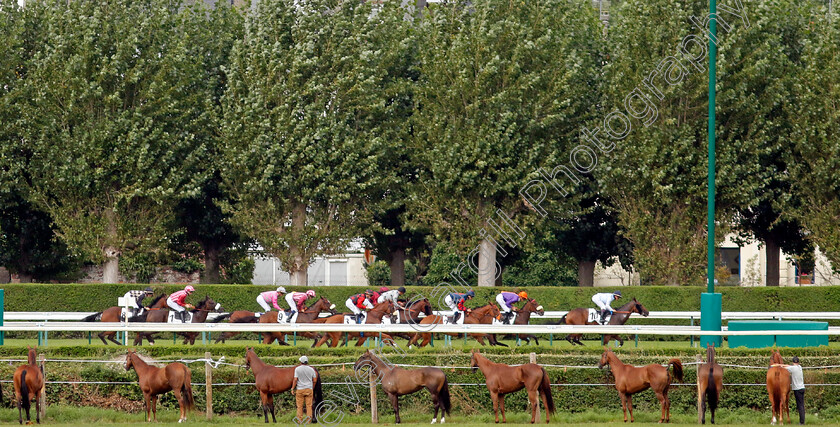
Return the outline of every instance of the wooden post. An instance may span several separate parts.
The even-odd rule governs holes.
[[[541,394],[537,393],[536,400],[536,419],[538,423],[541,417],[540,410],[540,395]],[[537,353],[533,352],[529,354],[529,360],[531,364],[536,364],[536,354]]]
[[[378,424],[378,409],[377,404],[376,385],[376,381],[377,377],[375,371],[371,367],[370,372],[370,388],[371,410],[372,424]]]
[[[206,394],[206,418],[208,421],[212,419],[213,412],[212,405],[212,367],[210,363],[211,357],[211,352],[205,352],[205,372]]]
[[[40,409],[40,418],[45,421],[46,407],[46,384],[45,361],[45,357],[42,353],[40,356],[39,354],[40,364],[40,368],[42,372],[43,376],[44,384],[40,392],[40,398],[41,402]]]
[[[703,397],[700,385],[700,364],[702,363],[702,359],[699,353],[696,357],[696,362],[698,362],[696,366],[696,370],[697,396],[698,422],[700,424],[703,416],[702,399]]]

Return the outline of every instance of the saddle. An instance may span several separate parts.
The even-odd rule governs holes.
[[[492,325],[513,325],[519,313],[512,311],[512,315],[511,315],[509,323],[506,323],[502,321],[495,318],[493,318],[492,323]]]
[[[175,317],[176,312],[172,310],[170,310],[167,317],[167,323],[182,323],[180,318]],[[189,311],[186,311],[186,321],[184,322],[183,323],[192,323],[193,317],[193,313]]]
[[[611,317],[610,313],[607,314],[603,323],[600,320],[600,310],[596,309],[589,308],[588,310],[587,323],[593,323],[591,322],[597,323],[603,325],[608,324]]]
[[[344,318],[343,324],[350,324],[348,325],[356,324],[356,318],[354,314],[350,314],[352,315],[345,315]],[[362,312],[362,317],[361,324],[367,323],[366,322],[366,318],[367,314],[366,312]]]
[[[286,318],[287,316],[283,313],[278,313],[277,319],[277,323],[286,324],[293,324],[295,323],[299,313],[298,311],[295,311],[291,318],[287,323]]]

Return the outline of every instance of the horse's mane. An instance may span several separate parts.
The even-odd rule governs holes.
[[[164,293],[155,297],[148,306],[150,307],[157,303],[162,298],[167,295]]]

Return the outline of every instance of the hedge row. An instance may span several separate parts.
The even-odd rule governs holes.
[[[146,284],[9,284],[1,286],[5,291],[5,310],[10,311],[98,311],[116,305],[117,298],[129,290],[145,288]],[[723,293],[723,311],[837,311],[840,306],[840,287],[783,287],[779,288],[757,287],[752,288],[730,287],[718,287],[719,292]],[[622,301],[635,297],[649,310],[657,311],[666,310],[684,311],[699,310],[700,294],[706,290],[702,287],[623,287],[622,291],[625,297]],[[207,294],[227,310],[255,310],[260,309],[255,300],[260,292],[275,288],[270,286],[240,285],[195,285],[197,293],[189,299],[196,301]],[[592,307],[591,296],[597,292],[611,291],[613,289],[556,287],[537,287],[525,290],[548,310],[565,310],[578,307]],[[314,287],[319,296],[325,296],[341,310],[348,296],[364,291],[364,287],[339,286],[335,287]],[[408,298],[419,296],[429,297],[434,306],[439,306],[446,289],[424,286],[408,287]],[[476,306],[495,300],[496,293],[503,289],[520,290],[516,288],[474,288],[477,294],[476,299],[468,305]],[[170,293],[183,288],[183,285],[151,284],[157,293],[162,292]],[[285,287],[289,290],[301,291],[308,288],[294,287]]]
[[[553,386],[552,391],[559,410],[574,412],[596,407],[609,411],[620,412],[618,395],[611,385],[613,379],[608,369],[593,369],[546,367],[552,382],[562,384],[603,384],[594,386]],[[50,384],[48,388],[49,402],[87,406],[110,407],[138,411],[142,408],[142,397],[137,385],[100,385]],[[724,368],[724,383],[755,384],[759,386],[729,386],[724,389],[721,402],[722,409],[749,408],[766,412],[768,403],[764,382],[765,370]],[[136,375],[121,368],[125,357],[116,355],[105,360],[114,360],[113,364],[48,362],[46,372],[49,381],[136,381]],[[259,398],[251,385],[214,386],[214,410],[220,414],[234,412],[257,413]],[[462,416],[492,411],[492,404],[485,386],[458,386],[452,385],[453,415]],[[469,366],[470,358],[468,352],[455,352],[401,355],[392,353],[387,358],[393,363],[438,366]],[[696,402],[695,367],[686,367],[683,386],[675,386],[670,393],[674,411],[691,411]],[[833,387],[808,387],[809,411],[822,411],[840,405],[840,396]],[[549,365],[597,366],[598,354],[575,355],[567,354],[539,354],[538,363]],[[252,374],[238,367],[223,365],[213,371],[214,382],[238,383],[254,381]],[[348,388],[353,386],[359,399],[359,408],[369,409],[369,396],[366,384],[342,385],[325,385],[325,396],[350,395]],[[324,382],[338,383],[357,382],[351,367],[320,367]],[[840,370],[806,370],[805,383],[840,384]],[[467,369],[444,369],[451,383],[484,383],[483,374]],[[760,356],[717,356],[720,363],[761,366],[768,360],[766,353]],[[626,362],[638,365],[665,362],[670,356],[620,353],[620,357]],[[429,407],[429,394],[422,392],[401,399],[402,407],[409,412],[413,408],[419,411]],[[633,398],[638,411],[658,411],[658,402],[649,390]],[[257,352],[269,363],[289,365],[296,359],[290,355],[271,357],[276,348],[258,347]],[[803,366],[839,365],[840,356],[802,356]],[[359,356],[348,352],[344,355],[312,357],[315,364],[352,362]],[[497,354],[488,356],[494,361],[511,364],[526,363],[528,358],[526,354]],[[507,396],[507,407],[513,411],[524,410],[527,394],[520,392]],[[202,363],[190,364],[194,383],[204,383],[204,367]],[[378,404],[382,413],[390,414],[390,406],[384,394],[380,392]],[[0,364],[0,377],[10,379],[14,366]],[[283,409],[294,406],[289,395],[278,395]],[[226,362],[243,363],[244,346],[238,356],[226,358]],[[195,394],[198,408],[204,407],[204,394],[198,390]],[[163,398],[163,405],[174,406],[174,399],[170,396]],[[354,407],[344,404],[345,410],[356,411]],[[694,357],[684,357],[683,362],[693,361]]]

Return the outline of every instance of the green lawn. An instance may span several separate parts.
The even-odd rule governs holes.
[[[144,421],[144,413],[130,413],[94,408],[83,408],[64,406],[52,406],[47,408],[47,418],[41,422],[51,425],[68,426],[100,424],[115,425],[136,425]],[[582,413],[559,413],[552,417],[552,424],[599,426],[610,426],[623,425],[621,411],[602,411],[590,410]],[[767,425],[769,421],[769,414],[747,410],[718,412],[717,425]],[[254,425],[263,424],[262,416],[237,414],[233,415],[215,415],[211,421],[206,420],[203,413],[196,412],[189,415],[189,424],[236,425]],[[492,414],[469,416],[453,414],[446,419],[447,424],[455,424],[462,427],[473,427],[484,426],[493,422]],[[347,427],[361,427],[370,425],[370,415],[349,415],[332,425]],[[402,425],[428,425],[432,416],[428,414],[403,413]],[[810,414],[805,422],[809,424],[834,425],[840,424],[840,413],[826,418],[819,414]],[[158,425],[177,425],[178,411],[158,409]],[[508,425],[527,425],[531,418],[523,411],[508,410]],[[672,425],[697,425],[696,414],[672,414]],[[636,425],[655,424],[658,420],[658,412],[636,412]],[[282,408],[277,411],[279,426],[293,426],[293,408]],[[18,414],[16,409],[2,408],[0,412],[0,423],[16,423]],[[393,415],[389,413],[381,415],[379,425],[395,425]],[[31,413],[34,418],[34,405]]]

